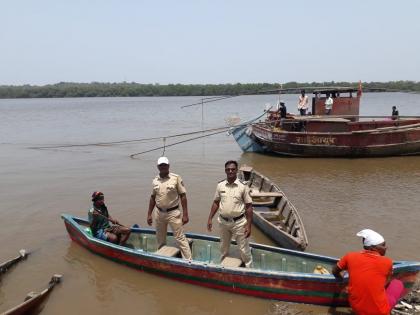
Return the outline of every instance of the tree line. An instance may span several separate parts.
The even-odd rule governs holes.
[[[79,83],[63,82],[55,84],[39,86],[35,85],[22,85],[18,86],[8,85],[4,85],[0,86],[0,98],[53,98],[76,97],[128,97],[151,96],[203,96],[232,95],[253,94],[268,93],[275,94],[279,88],[286,89],[296,89],[296,93],[301,88],[321,88],[327,86],[347,87],[352,86],[358,88],[358,82],[332,82],[305,82],[301,83],[297,82],[277,83],[250,83],[244,84],[240,83],[232,84],[169,84],[165,85],[157,84],[142,84],[133,82],[111,83],[102,83],[98,82],[86,83]],[[420,82],[414,81],[391,81],[389,82],[362,82],[363,91],[420,92]]]

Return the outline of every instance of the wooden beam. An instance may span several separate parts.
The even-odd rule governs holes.
[[[283,194],[279,192],[251,192],[251,197],[283,197]]]

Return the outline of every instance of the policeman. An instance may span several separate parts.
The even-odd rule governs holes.
[[[238,162],[230,160],[225,163],[225,171],[227,178],[218,183],[213,203],[210,212],[207,225],[208,232],[212,230],[212,219],[219,208],[218,224],[219,222],[221,237],[221,261],[228,255],[229,249],[232,237],[235,239],[239,247],[241,258],[247,268],[252,267],[252,257],[248,239],[251,233],[252,217],[252,201],[248,186],[243,183],[237,178]]]
[[[155,215],[156,223],[156,234],[158,249],[166,244],[167,228],[169,223],[177,243],[181,251],[182,257],[189,260],[192,258],[188,241],[183,230],[183,225],[189,223],[186,190],[180,176],[173,173],[169,173],[169,160],[165,157],[160,157],[157,162],[157,167],[159,171],[159,175],[155,177],[152,183],[153,188],[149,204],[147,220],[148,225],[152,225],[153,220],[151,215],[156,205],[157,210]],[[182,217],[179,208],[181,202],[183,212]]]

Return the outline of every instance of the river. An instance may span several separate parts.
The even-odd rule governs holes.
[[[251,314],[256,315],[281,314],[284,305],[303,314],[328,314],[328,308],[284,303],[237,295],[180,283],[137,271],[94,255],[70,241],[60,216],[63,212],[85,217],[90,204],[90,194],[97,189],[103,191],[110,213],[123,223],[145,225],[152,178],[157,175],[156,160],[163,153],[162,149],[139,155],[134,160],[128,155],[162,146],[163,139],[110,145],[70,146],[48,149],[34,149],[38,147],[96,143],[159,137],[224,126],[231,117],[240,117],[243,122],[260,114],[268,103],[276,103],[277,95],[238,97],[194,107],[180,108],[200,99],[193,97],[141,98],[97,98],[0,100],[0,167],[1,261],[14,256],[21,247],[34,251],[27,261],[22,262],[0,281],[0,312],[19,303],[29,291],[42,288],[54,273],[64,274],[63,280],[50,297],[42,314],[118,314],[122,313],[165,314]],[[187,231],[207,234],[206,223],[217,182],[225,177],[224,162],[231,159],[250,165],[277,183],[299,211],[305,225],[310,244],[306,251],[338,257],[348,251],[361,249],[360,240],[354,234],[363,228],[372,228],[385,236],[389,249],[387,255],[397,260],[420,260],[420,189],[420,156],[360,159],[320,159],[282,158],[242,152],[230,135],[223,133],[165,148],[165,154],[171,161],[171,171],[181,175],[188,191],[190,222],[186,227]],[[361,115],[389,115],[394,104],[402,115],[420,115],[420,95],[397,93],[365,93],[361,101]],[[296,112],[297,95],[283,95],[289,112]],[[254,227],[251,241],[273,244]],[[165,144],[187,139],[183,138],[166,138]]]

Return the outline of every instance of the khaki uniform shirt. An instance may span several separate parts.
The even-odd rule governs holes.
[[[242,183],[238,178],[230,185],[226,179],[218,183],[215,194],[214,199],[216,201],[220,201],[219,207],[219,211],[220,215],[226,218],[234,218],[239,216],[245,213],[245,204],[252,203],[252,200],[250,194],[249,187]]]
[[[153,187],[152,194],[155,198],[156,206],[162,209],[168,209],[179,205],[179,194],[185,194],[186,190],[183,184],[182,179],[179,175],[173,173],[169,173],[167,177],[161,178],[159,175],[155,177],[152,183]]]

